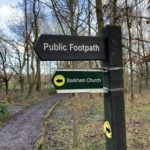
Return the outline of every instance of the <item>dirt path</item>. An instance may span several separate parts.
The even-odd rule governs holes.
[[[14,117],[4,126],[0,128],[0,150],[33,150],[33,147],[36,141],[41,128],[42,128],[43,124],[43,119],[44,115],[51,106],[56,102],[62,99],[62,95],[57,95],[53,97],[35,105],[30,107],[25,111],[23,113],[19,114]]]

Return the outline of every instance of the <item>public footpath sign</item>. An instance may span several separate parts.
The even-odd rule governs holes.
[[[103,88],[103,73],[102,71],[94,70],[59,70],[61,71],[56,71],[53,77],[52,78],[52,82],[54,86],[58,93],[77,93],[86,92],[90,93],[94,92],[96,93],[104,91]]]
[[[79,36],[72,36],[54,35],[44,35],[44,34],[40,36],[34,48],[37,54],[41,60],[51,60],[55,61],[62,60],[98,60],[106,58],[104,57],[103,38],[99,37],[95,37]]]
[[[100,93],[103,89],[104,95],[104,112],[105,116],[104,123],[104,132],[106,136],[106,150],[127,150],[126,143],[125,113],[123,75],[122,49],[122,45],[121,40],[122,38],[121,27],[113,25],[107,25],[103,30],[103,37],[91,37],[73,36],[51,35],[41,35],[34,47],[37,54],[41,60],[53,61],[51,60],[57,61],[61,60],[65,61],[85,60],[102,60],[102,67],[108,71],[104,73],[95,71],[67,71],[68,70],[61,71],[57,71],[52,78],[52,82],[58,92],[70,93],[89,92],[94,91]],[[107,88],[107,92],[104,92],[103,87]]]

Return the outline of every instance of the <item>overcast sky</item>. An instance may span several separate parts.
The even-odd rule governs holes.
[[[3,29],[1,28],[6,28],[6,27],[9,22],[10,21],[11,21],[16,13],[18,13],[18,9],[17,11],[13,6],[15,6],[17,3],[23,1],[21,0],[0,0],[0,28]]]

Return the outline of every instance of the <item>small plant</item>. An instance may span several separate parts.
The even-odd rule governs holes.
[[[7,120],[9,118],[10,114],[8,111],[8,109],[6,105],[2,104],[0,104],[0,122]]]

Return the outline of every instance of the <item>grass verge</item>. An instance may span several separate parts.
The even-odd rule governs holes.
[[[45,150],[44,147],[44,145],[46,133],[48,126],[49,123],[48,119],[51,114],[56,107],[59,103],[59,101],[57,102],[49,109],[44,117],[44,123],[43,127],[40,132],[39,137],[35,145],[34,150]]]
[[[105,136],[103,130],[103,122],[104,116],[103,99],[102,97],[91,99],[84,97],[78,97],[76,107],[78,114],[78,136],[79,142],[78,150],[104,150],[106,145],[105,140]],[[128,150],[150,150],[150,125],[150,98],[149,94],[141,95],[136,94],[133,106],[129,101],[126,100],[126,122],[127,142],[127,146]],[[45,140],[47,141],[46,145],[44,150],[51,149],[74,150],[73,145],[73,107],[72,103],[70,99],[66,99],[59,104],[53,112],[53,113],[49,118],[49,124]]]

